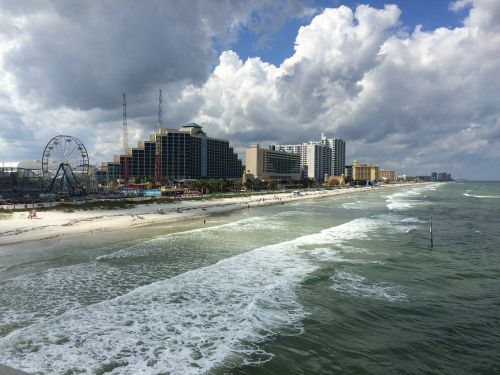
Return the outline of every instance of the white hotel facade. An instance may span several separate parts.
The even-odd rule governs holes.
[[[345,167],[345,142],[339,138],[328,138],[322,133],[320,141],[311,141],[302,144],[288,145],[274,145],[273,147],[279,151],[284,151],[300,155],[300,163],[303,169],[307,169],[307,177],[317,181],[324,180],[326,176],[339,176],[344,173]]]

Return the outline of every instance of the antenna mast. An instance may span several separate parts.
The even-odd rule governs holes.
[[[126,101],[126,93],[123,93],[123,149],[124,155],[127,155],[128,145],[128,129],[127,120]]]
[[[158,118],[157,119],[156,139],[155,156],[155,180],[160,181],[162,176],[161,165],[161,159],[162,139],[161,135],[162,121],[162,91],[160,88],[159,93]]]
[[[159,93],[159,101],[158,110],[157,129],[157,133],[160,133],[160,130],[162,126],[162,91],[160,88]]]
[[[130,160],[128,142],[128,127],[127,123],[126,100],[126,93],[123,93],[123,142],[124,164],[124,177],[125,181],[129,181],[130,169]]]

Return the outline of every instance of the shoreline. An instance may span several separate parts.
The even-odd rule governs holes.
[[[215,199],[191,201],[187,198],[179,203],[163,203],[141,204],[129,209],[101,210],[64,212],[58,211],[39,211],[35,219],[28,219],[28,210],[21,212],[13,212],[11,217],[0,220],[0,249],[5,246],[16,245],[53,239],[63,236],[70,236],[82,234],[90,235],[98,233],[125,231],[140,228],[194,220],[203,221],[211,215],[225,213],[243,209],[249,209],[263,206],[284,204],[309,199],[315,199],[343,195],[365,193],[397,188],[406,188],[416,186],[424,183],[410,183],[394,185],[384,185],[378,188],[349,188],[333,190],[303,191],[300,196],[292,196],[290,192]]]

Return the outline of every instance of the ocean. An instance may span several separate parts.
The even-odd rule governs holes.
[[[500,374],[500,182],[454,182],[427,184],[262,207],[209,217],[206,225],[183,223],[174,228],[144,228],[124,234],[103,234],[56,239],[41,244],[29,243],[18,253],[0,251],[0,363],[37,374],[439,374]],[[433,248],[430,244],[430,217],[433,224]]]

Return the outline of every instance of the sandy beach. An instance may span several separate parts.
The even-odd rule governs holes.
[[[128,230],[139,227],[165,224],[188,219],[193,221],[198,220],[203,226],[203,220],[213,214],[228,212],[241,209],[250,209],[260,206],[267,205],[286,204],[287,202],[349,194],[358,194],[385,189],[412,186],[409,184],[402,185],[386,185],[376,188],[350,188],[331,190],[303,191],[300,196],[292,196],[291,192],[260,195],[190,201],[188,198],[176,203],[148,204],[141,204],[129,209],[99,210],[84,211],[76,208],[74,212],[48,211],[39,211],[36,218],[32,219],[28,218],[29,210],[21,212],[13,212],[10,217],[0,220],[0,246],[10,245],[55,238],[68,235],[91,234],[98,232]]]

